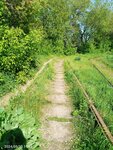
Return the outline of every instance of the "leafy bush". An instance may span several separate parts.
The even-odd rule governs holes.
[[[3,74],[1,72],[0,75],[0,85],[3,85],[5,82],[5,78]]]
[[[0,21],[0,25],[4,23],[4,17],[3,17],[5,5],[3,0],[1,0],[0,3],[0,19],[1,17]]]
[[[23,148],[32,150],[31,149],[35,150],[36,149],[38,150],[39,148],[39,139],[38,141],[39,136],[37,130],[38,127],[37,126],[35,122],[35,120],[32,115],[25,112],[22,108],[16,109],[9,108],[6,110],[5,111],[2,107],[0,110],[0,121],[1,119],[0,126],[0,148],[4,148],[3,149],[9,146],[10,146],[10,150],[12,146],[13,148],[11,149],[14,149],[15,146],[17,150],[18,149],[22,150]]]
[[[18,28],[16,29],[13,28],[9,29],[7,28],[4,33],[4,35],[1,41],[2,44],[0,53],[1,57],[0,66],[1,64],[1,70],[15,74],[21,70],[22,70],[23,64],[24,63],[26,63],[26,59],[28,54],[27,53],[27,49],[26,44],[27,43],[23,42],[23,39],[25,35],[22,30]]]
[[[101,41],[99,46],[100,52],[103,52],[110,51],[111,47],[111,43],[109,39],[108,41],[107,37],[104,41]]]
[[[39,48],[38,48],[41,42],[43,37],[42,34],[42,30],[33,30],[27,35],[19,28],[6,28],[4,32],[4,34],[1,41],[0,50],[0,70],[6,72],[13,74],[18,77],[19,77],[18,80],[20,79],[20,83],[21,81],[25,82],[26,75],[30,72],[29,71],[32,67],[36,67],[36,63],[35,61],[36,57],[35,55],[36,53],[40,53]]]
[[[111,44],[110,40],[106,38],[107,39],[101,40],[101,41],[97,43],[93,41],[89,41],[88,44],[88,49],[90,53],[102,53],[110,51]]]
[[[75,46],[75,48],[71,47],[67,47],[69,48],[64,49],[64,54],[67,55],[72,55],[76,53],[77,49]]]
[[[97,50],[95,45],[93,41],[90,41],[88,44],[90,54],[91,53],[97,53]]]
[[[39,49],[41,43],[44,37],[43,29],[39,28],[40,29],[35,29],[30,31],[28,35],[25,37],[25,41],[27,41],[27,44],[29,45],[27,45],[29,49],[30,52],[31,50],[32,54],[36,55],[35,54],[35,53],[39,54],[42,52],[40,50],[42,49]]]
[[[56,40],[56,42],[54,44],[54,48],[53,52],[57,54],[60,53],[61,54],[65,53],[63,52],[64,48],[64,45],[63,40]]]
[[[27,79],[26,75],[24,71],[20,71],[17,75],[17,82],[20,83],[26,83]]]
[[[53,53],[53,47],[52,42],[53,41],[44,39],[40,46],[40,54],[44,54],[42,55],[46,54],[47,55]]]

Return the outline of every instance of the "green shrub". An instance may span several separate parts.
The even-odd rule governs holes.
[[[2,108],[0,108],[0,121],[1,119],[0,126],[0,148],[4,149],[5,148],[8,146],[14,147],[12,148],[13,150],[15,145],[16,146],[16,150],[19,149],[21,150],[27,148],[31,150],[31,149],[36,150],[34,149],[38,150],[39,148],[39,135],[37,131],[38,126],[36,125],[35,120],[32,115],[24,111],[22,108],[16,109],[9,108],[6,110]]]
[[[89,52],[92,53],[97,53],[96,47],[93,41],[90,41],[88,45],[89,49]]]
[[[40,51],[39,48],[38,48],[41,42],[43,37],[42,35],[42,31],[40,30],[35,30],[31,31],[28,35],[24,35],[26,34],[19,28],[10,28],[12,29],[7,28],[4,32],[4,36],[2,38],[0,48],[0,67],[1,65],[0,70],[6,72],[11,73],[17,76],[22,79],[20,80],[25,82],[25,77],[24,73],[27,75],[32,67],[36,67],[36,63],[35,61],[36,57],[36,53],[38,53],[39,55]],[[22,78],[22,75],[23,73],[23,77]]]
[[[50,40],[44,39],[40,46],[40,54],[44,54],[42,55],[46,54],[46,55],[54,53],[53,52],[53,48],[52,41]]]
[[[63,54],[64,52],[63,53],[64,47],[64,45],[63,40],[56,40],[54,44],[53,52],[56,54]]]
[[[29,50],[32,54],[33,55],[34,54],[35,56],[35,53],[40,54],[41,53],[40,44],[42,43],[44,36],[43,29],[39,28],[40,29],[35,29],[30,31],[28,35],[25,37],[25,41],[27,41],[27,45]]]
[[[100,42],[99,48],[100,52],[103,52],[110,51],[111,47],[111,41],[106,38],[105,40]]]
[[[0,75],[0,85],[6,84],[5,83],[5,78],[3,74],[1,72]]]
[[[64,54],[68,56],[68,55],[72,55],[76,53],[77,49],[75,46],[75,48],[71,47],[67,47],[69,48],[64,49]]]
[[[0,60],[1,70],[2,70],[6,72],[10,72],[14,74],[15,74],[21,70],[22,70],[23,63],[24,63],[28,54],[27,53],[27,49],[26,44],[27,43],[23,42],[23,39],[25,35],[21,29],[17,28],[18,29],[10,28],[12,29],[7,29],[4,31],[4,35],[1,42],[2,44],[0,45],[2,45],[0,53],[1,55],[1,62]]]
[[[17,77],[17,82],[20,83],[26,83],[27,79],[26,74],[24,71],[20,71],[17,75],[16,79]]]

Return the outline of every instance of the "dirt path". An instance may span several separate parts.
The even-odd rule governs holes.
[[[45,140],[44,144],[42,144],[42,150],[70,150],[71,148],[72,143],[73,139],[73,126],[71,112],[72,114],[72,106],[70,100],[66,95],[66,85],[64,79],[64,73],[63,64],[63,60],[59,60],[55,65],[55,78],[53,82],[52,83],[50,91],[50,95],[48,96],[48,100],[51,102],[45,106],[44,106],[43,110],[42,125],[41,131],[43,136],[44,141]]]
[[[28,81],[27,82],[25,85],[21,85],[17,90],[16,88],[14,92],[11,92],[7,94],[0,99],[0,106],[5,107],[3,106],[7,106],[10,100],[10,99],[15,97],[22,92],[24,93],[31,85],[33,82],[38,76],[38,75],[42,73],[45,68],[52,60],[51,58],[49,61],[45,62],[38,72],[35,74],[34,78]]]

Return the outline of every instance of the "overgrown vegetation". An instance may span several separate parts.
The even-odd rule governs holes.
[[[95,120],[95,118],[92,113],[88,106],[88,105],[84,97],[82,92],[77,83],[74,77],[74,74],[73,69],[72,71],[66,62],[65,64],[65,73],[66,79],[70,87],[70,91],[69,93],[73,101],[74,106],[75,110],[73,113],[74,119],[75,128],[77,136],[73,145],[72,149],[81,150],[85,149],[89,150],[93,150],[97,149],[100,150],[105,149],[112,150],[112,146],[103,134],[103,133],[98,124]]]
[[[14,74],[5,72],[2,71],[0,74],[0,97],[1,97],[11,91],[13,92],[16,89],[18,89],[19,84],[25,84],[27,80],[32,78],[34,75],[39,69],[43,64],[45,60],[46,61],[50,58],[52,57],[50,56],[44,56],[44,58],[41,54],[40,56],[35,56],[36,58],[36,67],[34,68],[29,69],[26,73],[25,70],[21,71],[15,76]]]
[[[113,65],[112,56],[111,57],[113,46],[113,4],[111,0],[51,0],[1,0],[0,3],[0,97],[12,90],[20,84],[24,84],[37,71],[44,61],[48,59],[50,54],[65,55],[71,55],[77,52],[82,53],[92,53],[96,56],[106,52],[107,56],[101,57],[101,62],[108,66],[112,69]],[[70,83],[71,91],[71,95],[73,99],[76,110],[73,114],[78,125],[78,141],[75,145],[75,149],[90,149],[106,149],[110,150],[112,149],[103,135],[100,129],[95,122],[93,117],[89,111],[88,107],[79,88],[73,86],[73,73],[76,74],[91,97],[94,101],[96,106],[100,111],[106,123],[112,132],[113,130],[112,122],[113,104],[112,99],[113,95],[112,89],[98,71],[89,63],[92,56],[80,55],[77,57],[69,57],[70,61],[73,67],[73,72],[70,72],[66,65],[67,72],[66,73],[66,78]],[[19,132],[23,139],[23,144],[27,145],[27,142],[34,142],[32,138],[36,138],[40,136],[38,135],[35,137],[31,135],[32,131],[28,134],[30,139],[29,140],[26,134],[24,137],[24,129],[23,115],[27,114],[29,116],[24,116],[24,119],[30,118],[31,121],[34,116],[37,125],[39,122],[39,114],[40,106],[45,103],[45,98],[46,90],[44,85],[48,83],[48,79],[52,79],[52,70],[49,68],[46,73],[35,81],[34,85],[24,94],[14,99],[10,108],[0,111],[1,118],[0,118],[2,129],[0,132],[1,140],[0,145],[4,146],[11,143],[15,144],[15,140],[10,142],[6,137],[7,134],[10,139],[9,133],[13,136]],[[35,132],[37,128],[33,120],[33,124],[28,124],[26,131],[34,126],[33,132]],[[15,125],[17,117],[21,118]],[[37,146],[39,146],[39,140],[37,140]],[[15,109],[9,109],[15,106]],[[8,128],[6,125],[7,122]]]
[[[41,135],[38,130],[40,126],[40,122],[41,110],[40,110],[43,106],[45,104],[49,102],[46,99],[47,91],[49,83],[53,78],[53,70],[51,66],[48,66],[42,74],[37,78],[31,86],[26,92],[26,93],[20,95],[11,100],[11,102],[7,109],[0,109],[0,129],[1,127],[0,134],[0,148],[2,148],[3,146],[4,149],[9,147],[9,149],[23,150],[36,150],[40,149],[41,139]]]
[[[84,53],[87,52],[103,52],[112,50],[112,23],[113,17],[112,6],[112,2],[105,1],[104,3],[100,0],[96,0],[92,2],[89,0],[75,0],[55,0],[51,1],[47,0],[43,0],[39,1],[35,0],[19,0],[13,1],[5,0],[1,0],[0,5],[0,18],[1,16],[0,25],[0,70],[2,75],[7,74],[13,76],[13,78],[21,83],[26,81],[29,74],[30,70],[37,67],[36,59],[39,55],[58,54],[63,54],[67,55],[74,54],[76,51]],[[5,84],[2,82],[3,78],[0,79],[0,84]]]
[[[112,88],[103,76],[94,68],[90,62],[91,61],[87,57],[81,56],[81,60],[76,62],[74,57],[72,57],[72,61],[70,61],[73,68],[73,71],[77,76],[92,99],[95,104],[95,105],[101,114],[104,119],[105,123],[107,124],[111,131],[113,131],[112,121],[113,123],[112,117],[111,117],[113,113],[112,104],[112,96],[113,98]]]
[[[40,76],[39,74],[39,76],[34,82],[28,89],[25,94],[22,95],[22,93],[19,97],[15,97],[12,102],[14,105],[13,107],[17,106],[20,107],[24,107],[24,109],[31,113],[32,113],[35,118],[35,119],[39,121],[39,116],[41,115],[40,112],[41,112],[40,110],[42,106],[46,103],[48,103],[48,101],[46,101],[46,97],[48,93],[48,89],[49,83],[53,78],[53,69],[51,65],[50,64]]]
[[[37,132],[38,127],[36,123],[35,118],[29,113],[25,112],[23,108],[11,108],[11,107],[6,110],[2,109],[0,109],[0,118],[1,122],[0,127],[0,149],[25,149],[23,150],[31,149],[32,146],[32,149],[39,149],[39,135],[38,130]]]

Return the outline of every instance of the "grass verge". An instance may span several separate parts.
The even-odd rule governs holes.
[[[10,92],[13,92],[17,87],[17,90],[20,84],[24,84],[28,81],[26,80],[30,80],[36,73],[43,64],[43,63],[52,57],[53,56],[40,56],[42,55],[38,56],[36,61],[36,65],[35,67],[30,69],[31,70],[28,70],[26,74],[24,73],[19,74],[19,76],[16,76],[10,73],[0,72],[0,97],[1,97]]]
[[[46,99],[46,97],[48,93],[48,86],[53,77],[54,73],[53,72],[52,66],[50,63],[43,72],[43,73],[38,76],[38,77],[34,82],[27,90],[24,94],[22,94],[19,96],[12,99],[10,104],[7,108],[3,110],[2,108],[0,109],[1,115],[1,122],[0,126],[2,129],[0,133],[0,138],[1,140],[0,147],[6,148],[4,147],[9,145],[14,146],[16,146],[15,150],[23,150],[23,148],[26,150],[36,150],[40,149],[40,144],[41,136],[39,132],[38,131],[40,124],[40,117],[41,115],[40,110],[43,104],[48,103],[48,102]],[[23,140],[22,142],[21,140],[22,138]],[[12,139],[13,137],[14,139],[14,140]],[[8,124],[8,128],[7,126]],[[8,137],[7,135],[8,133]]]
[[[113,103],[112,99],[113,95],[112,88],[105,79],[92,65],[87,57],[88,56],[83,56],[82,55],[81,60],[77,61],[76,62],[74,57],[72,57],[69,60],[73,69],[73,74],[74,72],[82,84],[93,101],[96,107],[99,111],[101,115],[104,119],[105,122],[109,128],[112,133],[113,133],[113,117],[112,119],[113,111]]]
[[[80,89],[74,78],[74,75],[73,70],[70,69],[67,63],[65,63],[65,77],[68,84],[70,88],[69,93],[70,96],[73,101],[73,103],[75,110],[73,113],[74,118],[74,122],[75,128],[76,138],[73,145],[72,150],[106,150],[113,150],[113,148],[112,146],[107,139],[103,134],[102,130],[100,128],[95,120],[95,119],[89,108],[81,90]],[[83,73],[82,75],[84,75]],[[88,76],[87,77],[88,79]]]

